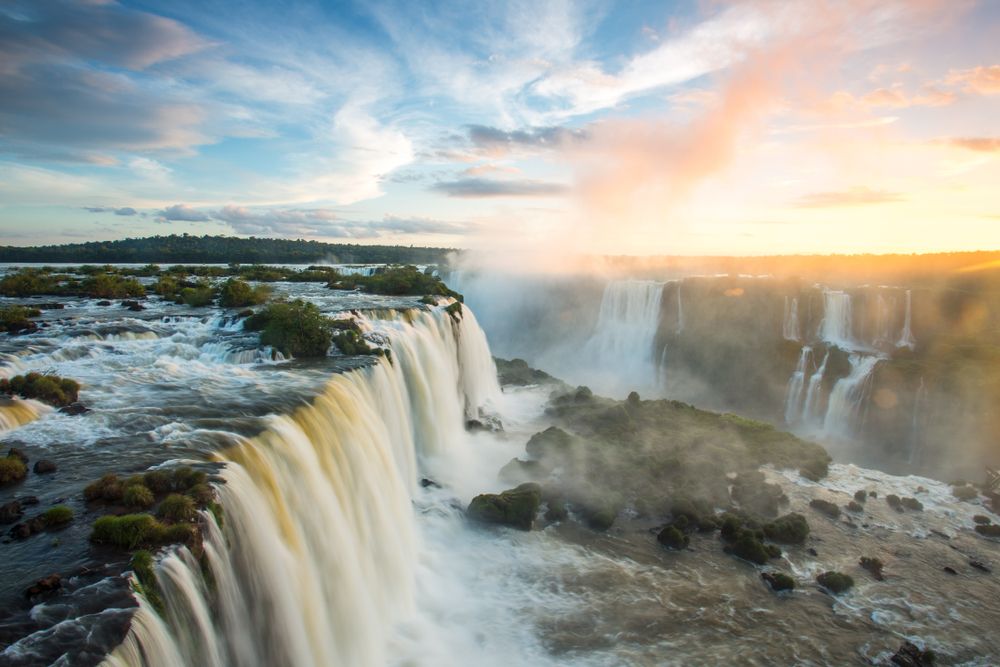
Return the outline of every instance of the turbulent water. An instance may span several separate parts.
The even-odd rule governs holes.
[[[90,413],[72,417],[24,400],[0,406],[2,442],[59,463],[58,474],[33,476],[0,499],[38,495],[41,507],[66,499],[79,518],[66,530],[0,545],[4,566],[0,664],[215,665],[498,665],[845,664],[885,659],[905,637],[945,652],[955,664],[993,664],[1000,650],[989,629],[1000,621],[991,577],[968,566],[969,559],[995,561],[996,546],[970,533],[973,513],[987,513],[983,506],[956,502],[947,486],[929,479],[896,477],[851,466],[836,466],[821,484],[769,470],[799,512],[816,496],[845,503],[859,487],[922,498],[924,513],[901,515],[870,500],[864,517],[830,520],[810,514],[819,555],[790,547],[783,560],[802,589],[777,597],[761,584],[757,570],[722,553],[716,537],[695,537],[689,551],[664,552],[642,520],[627,512],[613,530],[599,535],[569,522],[526,533],[471,527],[461,511],[476,493],[503,490],[496,471],[523,450],[529,435],[545,427],[546,386],[499,389],[487,339],[468,306],[456,320],[442,306],[328,290],[319,284],[278,284],[279,294],[308,298],[332,316],[356,315],[366,336],[389,347],[392,359],[333,356],[321,361],[292,361],[264,348],[226,311],[180,307],[152,300],[141,314],[72,299],[65,310],[45,311],[38,333],[0,339],[4,376],[37,369],[79,379]],[[205,514],[205,567],[185,548],[171,548],[158,555],[156,573],[166,606],[162,615],[128,589],[128,574],[100,564],[117,556],[91,550],[85,539],[94,516],[79,499],[82,486],[109,470],[126,473],[181,459],[213,470],[225,520]],[[657,367],[654,344],[664,283],[634,281],[607,286],[595,325],[586,332],[588,358]],[[835,600],[809,584],[818,571],[847,567],[869,552],[886,559],[891,587],[863,580],[851,595]],[[827,362],[804,350],[789,389],[787,414],[818,420],[816,372]],[[872,356],[859,354],[830,399],[831,409],[850,411]],[[62,595],[32,607],[18,600],[25,585],[56,570],[68,574]],[[465,421],[492,416],[502,419],[503,432],[469,432]],[[625,366],[629,379],[648,371]],[[683,322],[679,289],[676,318]]]

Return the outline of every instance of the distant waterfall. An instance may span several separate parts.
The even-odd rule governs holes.
[[[891,328],[890,307],[883,294],[879,292],[876,299],[876,313],[875,334],[872,342],[875,347],[891,342]]]
[[[823,430],[826,435],[853,438],[860,427],[861,413],[868,397],[874,370],[881,359],[876,356],[853,354],[849,357],[851,370],[848,376],[838,380],[830,393],[829,402],[823,424]]]
[[[413,606],[415,569],[419,563],[411,498],[425,464],[459,467],[471,452],[463,452],[464,407],[472,396],[483,400],[500,394],[491,357],[471,311],[464,309],[458,322],[439,308],[432,313],[409,311],[384,322],[393,352],[393,362],[383,358],[370,367],[332,377],[315,401],[287,416],[273,416],[269,429],[217,455],[226,465],[218,492],[225,513],[222,530],[207,514],[204,541],[207,580],[200,564],[185,547],[170,553],[160,560],[156,572],[167,610],[163,620],[143,602],[127,639],[105,662],[109,667],[143,665],[151,667],[212,666],[267,666],[384,665],[393,622]]]
[[[785,413],[785,423],[790,424],[797,422],[802,415],[805,385],[805,379],[809,364],[812,358],[812,349],[806,345],[801,351],[797,366],[789,380],[786,392]]]
[[[612,281],[605,288],[595,329],[582,352],[587,358],[583,364],[596,370],[601,376],[601,386],[607,388],[613,393],[626,393],[634,389],[647,390],[657,387],[658,378],[654,344],[660,319],[660,311],[664,283],[649,281],[629,281]]]
[[[906,290],[905,309],[904,322],[900,337],[897,343],[897,347],[906,347],[913,351],[916,344],[911,328],[912,316],[912,290]]]
[[[810,377],[805,400],[803,404],[802,413],[802,422],[809,422],[818,417],[820,403],[822,396],[822,382],[830,354],[827,350],[820,365]]]
[[[841,347],[850,349],[854,347],[852,301],[850,294],[844,291],[826,290],[824,294],[824,315],[820,325],[819,338],[824,341],[836,344]]]
[[[682,298],[682,281],[678,279],[677,283],[677,324],[675,333],[679,334],[683,332],[685,327],[684,312]],[[662,285],[661,290],[662,292]]]
[[[798,312],[798,299],[794,297],[791,298],[786,296],[784,302],[783,333],[784,339],[794,341],[801,341],[801,336]]]

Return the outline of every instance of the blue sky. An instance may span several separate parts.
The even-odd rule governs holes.
[[[864,1],[372,3],[296,2],[145,2],[17,0],[0,5],[0,243],[20,245],[189,232],[472,247],[560,243],[587,252],[710,254],[780,252],[934,250],[1000,246],[997,157],[1000,86],[1000,26],[997,3]]]

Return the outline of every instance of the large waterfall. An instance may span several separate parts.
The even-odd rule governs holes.
[[[785,296],[784,303],[783,332],[783,336],[786,340],[797,341],[801,340],[801,335],[798,312],[798,298]]]
[[[912,331],[912,290],[906,290],[904,322],[900,337],[897,343],[897,347],[906,347],[912,350],[915,348],[916,344]]]
[[[600,387],[610,394],[622,394],[634,389],[650,391],[657,389],[659,382],[654,344],[660,319],[661,304],[664,282],[628,280],[610,282],[605,288],[595,329],[582,351],[584,357],[580,367],[596,370],[593,376],[600,378]],[[680,294],[678,290],[678,318],[682,317]]]
[[[136,615],[126,642],[107,660],[107,665],[147,665],[155,667],[246,665],[383,665],[393,622],[413,606],[418,544],[411,501],[419,474],[429,469],[445,480],[464,459],[462,429],[466,413],[499,398],[496,374],[483,334],[468,308],[456,320],[441,309],[391,314],[391,319],[365,322],[389,338],[393,359],[331,378],[321,395],[289,416],[273,416],[269,428],[252,439],[243,439],[217,456],[225,465],[218,491],[225,514],[221,530],[211,516],[205,515],[204,558],[201,563],[185,548],[170,552],[155,569],[167,613],[162,619],[144,602]]]
[[[827,290],[824,293],[824,315],[820,325],[819,338],[824,341],[833,343],[843,348],[853,348],[855,344],[853,333],[853,319],[851,295],[845,291]]]
[[[874,356],[852,354],[849,359],[851,366],[851,370],[847,377],[842,378],[837,381],[830,393],[829,404],[823,424],[823,430],[826,435],[853,439],[861,425],[862,412],[865,408],[869,392],[873,372],[881,358]]]

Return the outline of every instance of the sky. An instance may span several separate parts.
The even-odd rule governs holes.
[[[1000,248],[1000,2],[964,0],[655,1],[325,2],[6,0],[0,3],[0,245],[37,245],[177,233],[229,235],[516,250],[545,248],[587,253],[697,255],[922,252]]]

